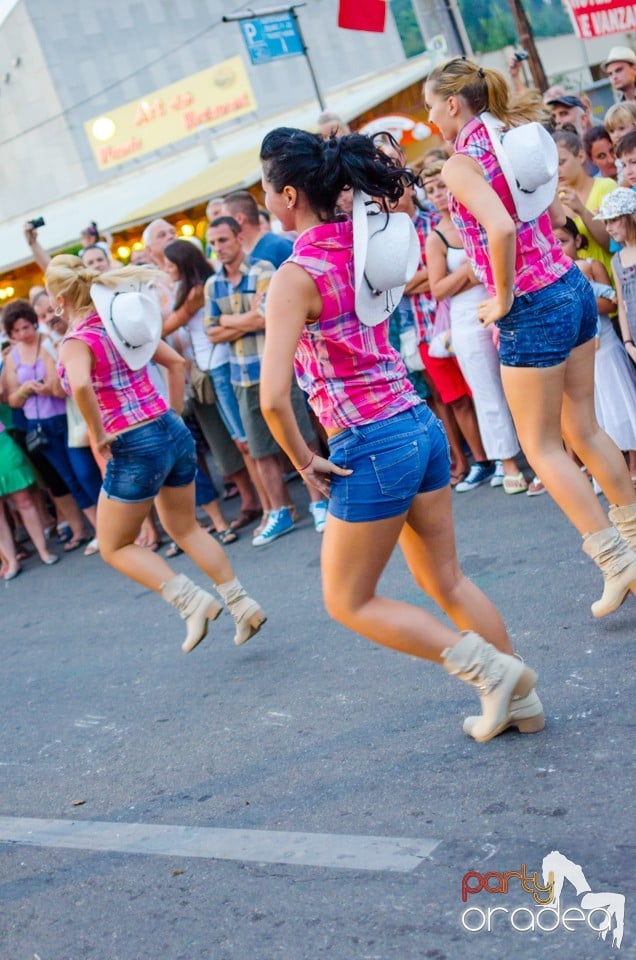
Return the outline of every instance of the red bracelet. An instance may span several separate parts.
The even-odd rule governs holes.
[[[305,466],[301,468],[297,468],[299,473],[301,473],[308,469],[311,465],[316,456],[316,452],[312,452],[312,454],[309,461],[308,462]]]

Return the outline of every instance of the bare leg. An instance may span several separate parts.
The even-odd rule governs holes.
[[[562,426],[564,435],[589,472],[597,481],[610,503],[624,507],[635,502],[634,487],[622,453],[611,439],[600,427],[595,417],[594,398],[594,340],[572,351],[566,363],[562,418]]]
[[[215,530],[219,533],[228,529],[228,523],[221,510],[218,499],[216,499],[202,506],[203,511],[208,515],[212,522]]]
[[[373,522],[349,523],[329,515],[324,533],[321,560],[324,599],[327,611],[334,619],[378,644],[418,657],[441,662],[443,651],[457,643],[458,635],[426,611],[413,605],[375,595],[379,578],[390,557],[405,522],[405,515]]]
[[[278,459],[275,455],[256,459],[255,462],[260,479],[268,503],[267,510],[279,510],[283,508],[287,501],[287,495]]]
[[[482,441],[475,410],[472,399],[465,395],[450,404],[459,428],[466,440],[476,462],[482,462],[488,460]]]
[[[589,482],[566,453],[562,440],[561,414],[566,367],[565,363],[548,368],[526,368],[502,366],[502,383],[521,445],[533,469],[560,508],[581,534],[592,533],[608,528],[609,522]]]
[[[449,442],[453,472],[455,475],[468,473],[469,464],[464,452],[463,437],[458,427],[452,407],[443,403],[440,399],[436,399],[432,397],[427,401],[433,413],[442,421]]]
[[[196,520],[194,505],[194,483],[184,487],[163,487],[155,500],[161,521],[168,534],[205,574],[217,584],[226,583],[234,578],[235,574],[229,561],[221,546],[200,527]]]
[[[73,539],[81,540],[85,535],[85,526],[82,514],[73,496],[69,493],[61,497],[55,498],[56,509],[60,505],[62,509],[63,518],[70,524]]]
[[[246,468],[229,475],[228,474],[227,481],[234,482],[239,492],[241,503],[241,509],[249,511],[260,509],[260,505],[257,493],[250,476],[249,472]]]
[[[14,573],[20,566],[17,557],[15,545],[11,531],[6,516],[4,504],[0,498],[0,553],[5,561],[2,570],[2,577],[10,573]]]
[[[503,620],[496,607],[462,571],[457,558],[452,512],[452,497],[450,486],[437,491],[418,495],[412,503],[399,543],[413,577],[418,586],[439,605],[460,630],[473,630],[504,653],[513,653]]]
[[[243,441],[236,441],[237,446],[243,456],[249,476],[255,489],[259,500],[262,506],[263,511],[268,511],[273,509],[267,490],[258,467],[258,462],[249,453],[247,442]]]
[[[23,524],[41,559],[46,562],[52,556],[48,550],[43,527],[35,504],[27,488],[12,494],[10,498],[15,508],[19,511]]]

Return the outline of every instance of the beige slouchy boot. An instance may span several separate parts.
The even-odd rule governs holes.
[[[187,624],[187,636],[182,646],[182,650],[187,653],[191,651],[203,640],[207,633],[209,621],[215,620],[223,610],[223,606],[210,594],[200,588],[181,573],[162,586],[161,592],[164,599],[176,608]]]
[[[636,503],[621,507],[612,504],[609,510],[609,519],[621,536],[628,544],[631,549],[636,552]]]
[[[594,617],[601,617],[610,614],[622,604],[630,590],[636,593],[636,555],[613,526],[593,534],[584,535],[582,549],[596,564],[602,572],[604,583],[602,598],[591,605],[591,611]]]
[[[225,602],[235,622],[236,630],[233,642],[237,645],[242,645],[259,631],[261,626],[266,622],[266,616],[257,602],[248,596],[238,579],[234,578],[226,583],[217,585],[217,590]]]
[[[511,701],[514,695],[524,698],[533,690],[537,680],[537,673],[515,657],[502,653],[474,632],[462,632],[460,641],[453,647],[446,649],[442,655],[444,669],[475,687],[479,693],[483,714],[471,724],[470,734],[477,742],[486,742],[494,737],[509,725]]]
[[[526,697],[513,696],[510,703],[507,720],[501,730],[502,731],[511,727],[516,727],[520,733],[528,734],[538,732],[544,729],[545,722],[542,704],[534,688]],[[471,716],[464,718],[463,729],[466,734],[473,736],[473,731],[481,718],[476,716]]]

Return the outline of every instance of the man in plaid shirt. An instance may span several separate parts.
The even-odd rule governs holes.
[[[271,263],[261,260],[252,261],[242,247],[240,225],[231,217],[218,217],[209,225],[208,238],[220,269],[207,280],[205,292],[207,334],[212,343],[229,343],[231,351],[230,367],[231,383],[237,400],[246,442],[239,445],[264,508],[266,525],[253,539],[253,546],[261,546],[290,531],[294,526],[278,456],[280,449],[270,432],[260,410],[259,386],[261,362],[264,346],[264,320],[266,291],[275,270]],[[295,411],[303,435],[311,440],[314,435],[300,392],[296,389],[297,400]]]

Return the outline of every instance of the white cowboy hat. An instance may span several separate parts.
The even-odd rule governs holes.
[[[368,326],[374,326],[388,319],[402,297],[405,286],[415,273],[420,262],[421,250],[418,237],[410,217],[405,213],[387,213],[368,194],[354,190],[353,205],[353,247],[355,302],[355,311],[361,322]]]
[[[534,220],[546,211],[555,198],[558,179],[558,151],[555,142],[542,125],[537,122],[526,123],[503,132],[504,124],[490,113],[484,112],[479,116],[488,131],[495,154],[510,189],[519,220],[523,222]]]
[[[607,67],[610,63],[623,62],[634,64],[636,64],[636,55],[630,47],[624,46],[613,46],[610,50],[608,55],[600,65],[602,70],[606,71]]]
[[[91,297],[111,341],[126,364],[133,370],[139,370],[147,364],[155,353],[162,331],[162,318],[158,301],[151,288],[147,287],[143,290],[122,286],[115,289],[96,283],[91,286]]]

